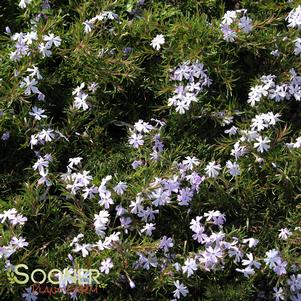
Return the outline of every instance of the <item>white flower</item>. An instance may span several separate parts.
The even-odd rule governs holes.
[[[32,31],[27,33],[26,34],[24,37],[24,41],[25,41],[27,45],[31,45],[33,42],[33,41],[38,39],[38,36],[36,31]]]
[[[186,102],[188,101],[182,100],[184,101],[178,101],[176,105],[176,112],[178,112],[180,114],[184,114],[185,112],[185,111],[189,110],[190,103]],[[170,103],[169,105],[171,105]]]
[[[73,107],[77,109],[81,109],[81,107],[84,111],[88,110],[89,107],[86,101],[86,99],[87,99],[89,95],[85,93],[80,93],[76,96],[75,96],[73,104]]]
[[[51,50],[50,49],[49,45],[46,44],[46,46],[44,43],[40,43],[38,48],[40,53],[41,53],[44,58],[46,57],[50,57],[52,54]]]
[[[143,198],[139,195],[137,195],[135,201],[131,201],[130,205],[129,206],[131,209],[131,213],[136,214],[138,214],[143,208],[142,204],[143,200]]]
[[[183,273],[187,273],[187,277],[189,277],[193,274],[195,273],[193,272],[197,270],[197,265],[195,259],[191,258],[187,258],[189,259],[186,259],[183,266],[182,267]]]
[[[243,269],[238,269],[237,267],[236,271],[243,273],[244,276],[248,278],[249,278],[250,275],[254,275],[255,274],[255,270],[249,266],[247,266],[247,267]]]
[[[34,64],[32,67],[33,68],[27,68],[27,71],[31,73],[29,75],[32,77],[37,77],[38,81],[39,80],[43,78],[40,73],[38,67],[37,68]]]
[[[256,102],[258,102],[261,100],[262,96],[267,96],[268,94],[268,89],[269,87],[265,85],[256,85],[255,87],[251,87],[251,90],[248,95],[248,99],[247,102],[250,103],[251,106],[255,106]]]
[[[298,27],[296,28],[301,29],[301,7],[300,5],[295,9],[294,9],[291,11],[286,19],[288,20],[288,27],[293,27],[291,28]]]
[[[279,255],[279,251],[275,249],[273,249],[266,252],[266,258],[264,258],[264,262],[271,268],[275,268],[276,266],[282,262],[281,257]]]
[[[55,37],[53,33],[51,33],[48,35],[43,36],[43,40],[46,42],[46,46],[49,50],[51,48],[53,44],[57,47],[59,47],[61,44],[61,38],[58,36]]]
[[[81,157],[75,157],[73,158],[69,158],[69,159],[68,163],[69,162],[68,166],[69,168],[73,168],[74,165],[77,166],[80,164],[83,158]]]
[[[28,221],[26,220],[28,219],[20,214],[15,215],[17,216],[12,216],[11,220],[10,218],[10,223],[13,225],[18,225],[16,224],[24,225],[25,221]]]
[[[249,238],[247,239],[243,239],[243,243],[248,243],[248,247],[251,248],[256,247],[257,243],[258,245],[259,240],[253,238]]]
[[[138,147],[144,144],[143,136],[140,134],[132,133],[129,139],[129,144],[133,145],[134,148],[140,148]]]
[[[48,161],[45,157],[39,157],[39,158],[33,166],[34,171],[35,170],[38,170],[40,175],[44,174],[43,175],[45,174],[45,169],[48,170],[49,163],[49,159]]]
[[[100,214],[94,214],[94,225],[96,233],[100,236],[103,237],[105,236],[105,232],[104,232],[107,228],[106,224],[107,224],[109,220],[109,216],[110,216],[108,211],[103,210],[98,213]]]
[[[222,22],[224,24],[230,25],[234,22],[237,17],[237,12],[233,10],[230,10],[226,12],[223,17]]]
[[[231,128],[224,131],[224,133],[229,134],[229,136],[235,135],[237,132],[238,128],[234,126],[231,127]]]
[[[49,142],[50,142],[55,138],[55,134],[53,130],[50,128],[46,129],[48,130],[43,129],[38,135],[38,139],[42,141]]]
[[[192,157],[188,156],[183,161],[182,163],[188,167],[188,169],[192,170],[195,167],[193,166],[198,166],[200,162],[199,161],[196,157]]]
[[[36,79],[33,79],[28,76],[22,79],[24,80],[20,83],[20,86],[21,88],[25,88],[25,95],[31,95],[31,93],[32,93],[36,94],[40,92],[36,86],[38,83]]]
[[[146,225],[142,228],[141,232],[143,233],[144,231],[147,236],[152,236],[152,231],[156,230],[155,229],[155,224],[153,223],[146,223]]]
[[[14,236],[11,240],[10,244],[16,246],[16,248],[22,248],[28,246],[29,244],[22,236],[18,238]]]
[[[42,114],[46,111],[42,109],[35,106],[33,107],[31,112],[29,112],[29,115],[34,117],[34,119],[39,120],[41,120],[43,118],[47,118],[47,116]]]
[[[111,268],[113,268],[113,264],[111,258],[106,258],[108,259],[103,260],[101,263],[100,271],[106,273],[104,274],[108,274]]]
[[[237,162],[232,163],[229,159],[226,163],[226,167],[228,168],[229,172],[232,176],[236,176],[241,174],[239,166],[237,163]]]
[[[271,142],[269,138],[265,137],[263,140],[261,136],[260,136],[257,138],[255,139],[259,142],[254,143],[254,147],[258,149],[256,150],[261,153],[265,152],[263,151],[267,151],[271,148],[270,147],[269,143]]]
[[[82,252],[82,256],[85,257],[90,253],[88,252],[92,250],[92,246],[91,244],[87,244],[79,245],[81,244],[76,244],[75,249],[72,250],[75,252],[80,252],[80,251]]]
[[[25,9],[27,5],[31,3],[32,0],[20,0],[19,5],[19,6],[21,9]]]
[[[124,192],[127,188],[127,184],[125,182],[121,182],[121,181],[112,189],[119,195],[125,194],[124,193]]]
[[[208,176],[209,177],[217,177],[219,174],[220,169],[221,171],[221,166],[220,164],[216,164],[215,161],[211,161],[213,162],[209,162],[205,169],[206,173]]]
[[[3,223],[7,220],[6,219],[12,220],[10,219],[14,218],[17,213],[17,210],[15,208],[11,208],[13,209],[6,210],[2,213],[4,214],[0,214],[1,223]]]
[[[188,290],[186,286],[182,283],[179,282],[179,280],[177,280],[174,282],[174,286],[177,288],[173,291],[174,295],[173,293],[174,298],[179,299],[181,298],[181,294],[184,298],[188,293]]]
[[[152,40],[150,44],[155,50],[159,50],[162,44],[163,45],[165,43],[165,39],[163,35],[161,34],[158,35]]]
[[[79,87],[78,85],[72,92],[72,95],[76,95],[77,96],[81,94],[82,93],[82,89],[85,87],[85,83],[81,83]]]
[[[281,117],[282,116],[278,113],[274,114],[273,112],[267,112],[269,113],[265,114],[265,118],[266,120],[269,124],[270,125],[275,125],[276,123],[277,122],[281,120],[277,117]]]
[[[273,99],[277,102],[278,102],[284,99],[286,95],[286,91],[287,87],[284,83],[284,85],[277,85],[272,89],[269,90],[269,99]]]
[[[275,299],[275,301],[277,301],[284,300],[285,296],[284,298],[284,292],[282,288],[280,286],[279,288],[275,287],[274,286],[273,291],[274,291],[273,296]]]
[[[85,33],[90,33],[92,30],[94,26],[94,24],[88,20],[84,21],[86,22],[83,22],[84,27],[85,25],[84,30]]]
[[[252,253],[249,253],[245,255],[249,258],[247,259],[243,259],[242,261],[242,265],[250,267],[254,266],[255,267],[258,269],[262,266],[261,265],[258,261],[254,260],[253,254]]]
[[[287,240],[288,237],[292,235],[292,232],[290,231],[286,228],[282,228],[278,231],[280,232],[278,236],[279,238],[283,240]]]
[[[70,246],[72,246],[80,241],[80,238],[81,240],[84,236],[81,232],[78,236],[74,237],[71,243],[70,242]]]
[[[235,157],[236,160],[240,157],[245,155],[247,152],[247,150],[245,146],[241,146],[239,141],[235,143],[233,149],[231,151],[231,155]]]
[[[296,38],[298,39],[294,40],[295,44],[294,54],[297,55],[299,55],[301,52],[301,38]]]
[[[144,122],[144,121],[140,119],[139,121],[134,124],[134,126],[135,130],[139,132],[140,133],[149,133],[154,127],[147,122]]]

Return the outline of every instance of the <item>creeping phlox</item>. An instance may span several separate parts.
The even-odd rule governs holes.
[[[29,245],[27,241],[21,236],[18,237],[13,234],[13,236],[8,244],[9,245],[4,245],[0,246],[0,258],[4,258],[5,260],[6,269],[10,268],[11,264],[8,258],[12,256],[14,253],[20,249],[27,247]],[[27,219],[24,215],[19,214],[15,208],[11,208],[11,209],[6,210],[2,213],[0,213],[0,223],[10,228],[14,228],[19,225],[19,228],[23,226],[27,220]],[[13,230],[16,231],[16,229]]]
[[[53,55],[51,50],[53,47],[59,47],[61,44],[61,38],[50,33],[39,38],[37,31],[33,30],[26,33],[16,33],[10,37],[16,42],[15,46],[16,50],[10,54],[13,61],[19,61],[23,57],[32,55],[33,52],[40,52],[44,58]],[[37,133],[31,135],[29,143],[32,149],[35,147],[43,145],[61,138],[67,139],[60,131],[54,130],[47,125],[47,116],[44,109],[34,105],[28,115],[33,118],[35,121],[33,128]],[[37,95],[37,99],[40,101],[45,101],[45,95],[41,92],[37,86],[39,82],[43,78],[37,65],[33,65],[26,69],[27,76],[23,77],[20,83],[20,88],[24,89],[24,95],[26,96]],[[51,181],[48,179],[49,163],[52,159],[51,153],[43,156],[38,152],[36,152],[38,159],[33,166],[33,169],[38,171],[41,177],[38,182],[38,185],[45,184],[50,187]],[[15,76],[20,76],[19,72],[15,70]],[[45,125],[41,122],[45,120]],[[25,3],[29,4],[30,0]],[[10,33],[10,29],[6,31]]]
[[[53,184],[48,177],[49,169],[49,163],[53,160],[51,153],[45,154],[43,157],[39,151],[35,151],[36,156],[38,157],[37,161],[33,164],[33,169],[38,171],[40,178],[37,183],[39,185],[45,184],[46,186],[50,186]],[[44,128],[36,134],[31,135],[30,142],[31,149],[38,146],[63,138],[68,141],[68,139],[59,131],[48,128],[46,129]],[[34,106],[29,114],[34,117],[35,120],[40,120],[48,116],[43,115],[44,110],[43,110]]]
[[[252,106],[254,106],[262,101],[264,98],[278,102],[285,100],[292,100],[301,101],[301,76],[299,76],[293,68],[289,71],[291,75],[289,82],[280,84],[275,83],[276,75],[265,75],[261,77],[261,83],[252,87],[249,93],[247,102]]]
[[[234,122],[234,115],[240,115],[239,113],[232,115],[227,112],[220,112],[215,114],[220,120],[222,126],[232,126],[224,131],[224,133],[234,137],[240,134],[240,138],[235,142],[231,151],[231,155],[235,160],[228,160],[225,165],[226,167],[226,172],[233,176],[237,176],[241,174],[240,166],[237,161],[240,157],[247,156],[251,152],[262,154],[270,150],[271,137],[267,136],[263,136],[263,132],[275,126],[280,120],[281,115],[278,113],[274,114],[273,112],[263,113],[256,115],[251,121],[249,128],[240,128],[231,124]],[[208,163],[205,168],[205,173],[208,178],[213,178],[218,177],[222,169],[222,165],[215,160]],[[300,138],[297,138],[296,143],[287,143],[287,146],[291,148],[299,148],[301,144]],[[256,162],[262,162],[264,159],[255,156],[259,161]]]
[[[59,36],[55,36],[52,32],[45,35],[39,36],[36,30],[33,29],[32,31],[25,33],[22,32],[13,34],[11,37],[12,40],[15,41],[15,51],[10,52],[10,59],[14,61],[20,61],[23,57],[30,56],[34,53],[39,53],[43,58],[52,56],[52,52],[53,46],[58,48],[61,44],[61,39]]]
[[[223,34],[223,38],[228,42],[233,42],[236,40],[238,32],[244,32],[242,33],[247,34],[251,32],[253,28],[252,20],[247,16],[247,10],[245,9],[241,9],[239,10],[235,10],[227,11],[223,17],[222,21],[220,25],[220,28]]]
[[[154,49],[158,51],[165,42],[165,38],[164,35],[160,34],[159,34],[154,38],[153,39],[150,44]]]
[[[128,140],[130,145],[135,149],[141,148],[144,144],[146,140],[150,140],[152,145],[152,151],[150,155],[150,159],[154,161],[158,161],[162,152],[164,149],[164,145],[161,140],[161,136],[160,132],[161,128],[165,125],[165,122],[157,119],[152,119],[153,125],[148,122],[144,122],[143,120],[140,120],[134,124],[133,129],[129,129],[130,135]],[[134,161],[132,165],[134,169],[139,166],[143,165],[143,161],[140,159]]]
[[[84,31],[87,35],[87,33],[91,33],[94,28],[96,27],[96,23],[100,21],[104,22],[110,20],[118,20],[118,15],[115,13],[111,11],[104,11],[92,18],[83,22],[84,27]]]
[[[28,5],[30,4],[32,0],[20,0],[19,5],[19,6],[21,9],[25,9],[27,6]]]
[[[89,94],[85,92],[84,93],[85,83],[82,83],[74,89],[72,93],[73,97],[74,95],[73,108],[75,108],[77,110],[83,109],[81,110],[85,111],[89,109],[89,104],[87,101],[89,98]],[[94,94],[97,91],[98,85],[97,83],[93,82],[87,87],[90,92]]]
[[[288,15],[286,19],[288,23],[288,27],[294,28],[301,29],[301,5],[299,5],[299,6],[291,11]]]
[[[209,77],[205,68],[203,64],[197,61],[193,62],[187,61],[174,68],[176,69],[171,70],[171,80],[176,81],[176,86],[172,97],[169,98],[168,103],[169,106],[174,106],[179,114],[183,114],[190,109],[191,104],[198,101],[197,96],[202,92],[203,92],[205,87],[209,87],[213,81]]]
[[[29,96],[36,93],[38,100],[43,101],[45,100],[45,96],[37,87],[38,81],[42,79],[43,78],[38,68],[34,64],[32,67],[27,69],[27,70],[29,73],[29,75],[23,78],[20,84],[20,87],[25,89],[23,93],[27,96]]]
[[[98,197],[99,205],[104,209],[94,216],[94,225],[96,234],[100,237],[99,241],[92,243],[81,243],[84,235],[80,233],[69,245],[75,247],[72,252],[79,253],[84,257],[88,256],[90,252],[101,251],[108,249],[113,249],[119,244],[123,244],[120,237],[124,238],[136,230],[141,237],[146,236],[151,240],[156,229],[156,217],[164,207],[177,205],[189,208],[201,184],[206,178],[198,173],[196,169],[201,164],[197,158],[188,156],[174,167],[173,176],[166,178],[157,178],[141,191],[137,193],[135,200],[128,202],[126,194],[129,185],[122,181],[111,187],[112,176],[104,177],[99,186],[91,186],[92,178],[87,170],[80,172],[82,158],[71,158],[67,167],[67,173],[61,178],[68,183],[67,188],[73,194],[79,194],[84,199]],[[136,252],[137,259],[133,264],[133,268],[147,270],[172,268],[171,276],[176,277],[183,275],[189,278],[199,271],[208,272],[224,269],[227,264],[236,266],[236,271],[247,277],[260,273],[270,271],[279,276],[287,275],[289,271],[294,271],[282,257],[280,249],[268,250],[264,256],[255,255],[255,249],[259,242],[256,238],[251,237],[240,240],[235,237],[230,237],[222,230],[226,219],[225,215],[218,210],[212,210],[191,220],[190,227],[193,233],[192,237],[200,246],[197,251],[180,261],[173,255],[173,248],[175,244],[175,238],[164,235],[159,240],[156,248],[149,251]],[[158,123],[154,126],[140,119],[134,126],[134,130],[130,130],[129,144],[134,148],[145,146],[141,141],[147,137],[157,135]],[[253,121],[251,127],[258,128],[258,123],[263,124],[263,128],[259,127],[259,132],[276,123],[278,115],[270,113],[258,115]],[[176,300],[188,294],[188,288],[177,279],[174,283],[176,288],[173,292],[173,296]],[[222,166],[214,161],[206,166],[205,171],[208,178],[218,176]],[[238,164],[228,160],[226,167],[232,176],[237,176],[241,173]],[[114,265],[110,257],[101,262],[100,271],[108,274]],[[283,227],[279,232],[279,238],[286,241],[297,229],[293,231]],[[117,218],[119,219],[120,231],[107,235],[111,228],[110,223]],[[244,134],[240,140],[256,139]],[[132,289],[136,285],[130,280],[129,284]],[[119,197],[123,197],[121,202],[116,202]],[[293,287],[290,278],[287,283]],[[280,287],[275,287],[274,291],[279,291]],[[291,292],[293,296],[299,289]],[[142,136],[137,138],[137,134]]]
[[[233,261],[234,266],[238,266],[235,270],[248,278],[257,273],[268,273],[272,272],[279,277],[278,284],[284,285],[288,284],[289,292],[285,294],[282,287],[274,287],[274,293],[281,291],[283,294],[283,301],[285,295],[291,297],[291,300],[296,300],[301,292],[301,274],[295,274],[297,267],[293,264],[289,265],[283,258],[279,249],[272,249],[267,251],[264,256],[256,256],[255,251],[259,241],[253,237],[240,240],[236,237],[228,237],[223,231],[223,226],[225,222],[225,215],[218,211],[213,210],[191,220],[190,227],[193,233],[192,238],[197,241],[200,245],[205,247],[199,249],[196,253],[192,254],[185,260],[183,266],[176,262],[174,265],[176,272],[185,274],[189,278],[199,270],[206,271],[224,270],[226,263]],[[293,233],[301,229],[297,228],[292,231],[286,228],[279,229],[279,238],[286,241]],[[283,278],[283,276],[292,273],[289,278]],[[175,292],[174,298],[180,298]]]
[[[266,136],[263,135],[263,132],[269,129],[274,127],[280,120],[281,115],[278,113],[269,112],[259,114],[252,118],[250,123],[249,128],[240,128],[234,125],[224,131],[224,133],[230,136],[236,136],[240,133],[240,136],[234,144],[231,153],[235,160],[233,163],[230,159],[226,162],[226,166],[228,170],[228,173],[232,176],[237,176],[241,174],[240,167],[238,163],[239,158],[243,157],[248,156],[249,153],[255,154],[255,161],[258,163],[262,163],[265,161],[261,157],[262,154],[269,151],[271,147],[271,134],[266,134]],[[206,168],[206,174],[210,177],[217,177],[219,174],[222,166],[214,161],[208,164]],[[288,144],[291,148],[298,146],[298,138],[296,143]],[[232,120],[228,125],[234,121]]]
[[[277,284],[273,289],[273,296],[276,301],[289,299],[295,301],[301,300],[301,280],[300,265],[292,264],[288,254],[289,242],[301,228],[278,228],[277,247],[260,251],[263,243],[254,237],[236,237],[225,228],[226,215],[218,210],[199,210],[196,215],[192,210],[201,188],[207,184],[214,186],[224,176],[233,181],[244,175],[246,163],[250,167],[254,162],[248,163],[244,158],[254,158],[255,162],[263,164],[266,153],[272,151],[278,139],[273,139],[273,129],[281,122],[279,113],[270,111],[259,112],[249,120],[243,120],[243,113],[213,112],[210,117],[216,117],[224,128],[224,133],[234,139],[229,160],[213,159],[206,163],[192,155],[170,164],[168,172],[145,177],[142,187],[136,190],[124,180],[116,180],[115,176],[108,175],[101,179],[85,168],[83,157],[70,157],[65,172],[59,174],[61,184],[65,187],[64,196],[68,200],[75,199],[80,202],[94,201],[97,208],[91,217],[92,235],[80,233],[68,242],[70,251],[68,257],[74,267],[56,275],[59,287],[65,295],[69,285],[76,284],[77,280],[86,281],[92,278],[88,271],[76,276],[74,255],[82,260],[96,254],[102,256],[97,270],[105,277],[115,270],[121,272],[117,254],[125,244],[130,246],[127,250],[134,259],[130,266],[123,264],[124,279],[132,290],[137,286],[127,271],[153,271],[168,273],[175,288],[168,293],[175,301],[190,294],[188,288],[192,278],[203,273],[228,270],[248,278],[267,275]],[[27,100],[33,100],[28,111],[29,121],[24,117],[25,122],[32,125],[29,144],[36,157],[32,168],[40,177],[36,184],[46,186],[46,192],[53,183],[49,171],[57,153],[48,149],[60,138],[68,140],[60,131],[53,129],[43,106],[46,97],[39,89],[39,82],[44,79],[39,68],[34,62],[36,58],[43,61],[52,55],[62,43],[62,38],[47,30],[41,34],[33,19],[30,31],[13,33],[8,26],[5,31],[14,45],[9,59],[19,67],[28,57],[30,62],[25,68],[16,68],[14,75],[18,82],[18,88]],[[128,146],[135,155],[132,172],[136,175],[149,167],[160,165],[165,159],[164,133],[166,122],[156,119],[146,122],[142,118],[129,128]],[[175,107],[175,112],[185,114],[212,83],[206,68],[197,60],[183,62],[170,71],[170,80],[176,85],[168,102],[168,106]],[[276,74],[263,75],[255,86],[251,87],[246,103],[259,110],[263,101],[271,100],[277,103],[286,100],[301,101],[301,77],[292,67],[288,82],[276,83]],[[28,219],[14,208],[0,212],[0,225],[9,233],[0,245],[0,258],[4,260],[6,271],[15,269],[9,260],[16,251],[26,248],[29,244],[18,232]],[[254,26],[245,9],[226,11],[217,30],[228,43],[252,32]],[[178,246],[186,245],[175,235],[159,230],[160,220],[169,209],[185,212],[188,230],[194,249],[191,253],[178,254]],[[93,105],[93,95],[98,87],[98,83],[80,83],[72,92],[73,100],[71,111],[88,111]],[[118,15],[111,11],[103,11],[82,23],[84,33],[92,35],[97,26],[111,30],[113,25],[120,20]],[[286,19],[289,28],[301,30],[301,4],[289,13]],[[157,34],[148,45],[158,52],[165,43],[165,35]],[[30,287],[21,295],[25,300],[36,301],[39,294]],[[292,152],[301,148],[301,136],[286,145]],[[301,55],[301,37],[293,40],[295,56]],[[118,48],[102,48],[99,52],[99,58],[112,53]],[[19,0],[19,8],[26,9],[32,0]],[[127,46],[124,50],[125,58],[134,50]],[[6,131],[0,138],[5,142],[11,135]],[[281,54],[277,48],[270,53],[276,57]],[[144,241],[150,242],[150,247],[141,248]],[[77,291],[71,294],[72,300],[77,298]],[[239,122],[235,123],[235,115],[240,115]],[[42,5],[47,8],[50,4],[45,0]],[[137,5],[144,5],[144,0],[139,0]],[[271,163],[274,168],[278,168],[276,163]],[[135,243],[140,248],[131,248]],[[37,18],[44,18],[43,13]]]

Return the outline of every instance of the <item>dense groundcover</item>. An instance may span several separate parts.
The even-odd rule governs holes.
[[[0,228],[0,300],[230,300],[301,300],[301,6],[299,1],[243,0],[222,1],[216,0],[114,0],[1,0],[0,5]]]

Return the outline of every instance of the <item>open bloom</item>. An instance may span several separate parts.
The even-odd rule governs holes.
[[[140,134],[133,133],[130,137],[129,140],[129,144],[133,145],[134,148],[138,148],[140,146],[144,144],[143,136]]]
[[[31,3],[32,0],[20,0],[19,5],[19,6],[21,9],[25,9],[27,5]]]
[[[32,290],[32,287],[29,287],[25,289],[27,291],[23,293],[22,294],[22,298],[23,296],[24,300],[29,301],[36,301],[38,297],[37,298],[38,292],[34,290]]]
[[[191,258],[187,258],[189,259],[186,259],[183,266],[182,267],[183,273],[187,273],[187,277],[190,277],[197,269],[197,265],[195,259]]]
[[[165,39],[163,35],[161,34],[158,35],[152,40],[150,44],[155,50],[159,50],[162,44],[163,45],[165,43]]]
[[[174,295],[173,295],[175,299],[180,299],[181,295],[184,297],[188,294],[188,290],[186,286],[182,283],[179,282],[179,280],[176,280],[174,283],[174,284],[176,288],[177,289],[173,291]]]
[[[208,176],[209,177],[217,177],[219,174],[220,169],[221,171],[221,166],[220,164],[216,164],[215,161],[211,161],[213,162],[209,162],[205,169],[206,173]]]
[[[270,146],[269,143],[271,142],[269,138],[265,137],[264,139],[260,136],[257,138],[255,139],[259,142],[254,143],[254,147],[258,149],[256,150],[261,153],[262,153],[269,150]]]
[[[106,258],[108,259],[103,260],[101,263],[100,271],[106,274],[108,274],[111,268],[113,268],[113,264],[111,258]]]

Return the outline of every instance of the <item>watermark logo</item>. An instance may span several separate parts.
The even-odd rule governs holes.
[[[62,292],[74,292],[84,294],[97,292],[99,288],[105,287],[97,280],[101,273],[96,269],[81,269],[65,268],[64,270],[54,269],[47,271],[39,268],[35,269],[30,273],[28,273],[29,267],[24,264],[19,264],[14,266],[14,270],[10,269],[7,272],[7,278],[10,284],[21,284],[19,285],[31,284],[32,290],[42,294],[46,294],[51,295]],[[47,286],[48,283],[51,286]]]

